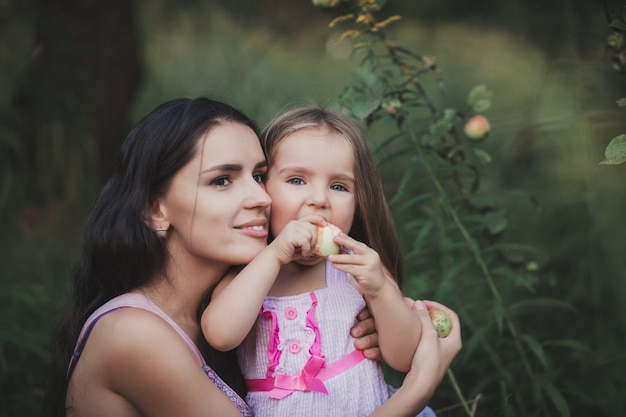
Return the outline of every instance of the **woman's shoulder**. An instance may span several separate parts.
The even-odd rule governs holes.
[[[99,319],[97,324],[91,334],[97,331],[103,333],[109,333],[110,336],[116,339],[120,332],[124,333],[124,338],[128,337],[133,338],[138,337],[140,340],[142,334],[156,331],[161,333],[172,327],[167,322],[153,312],[145,309],[132,306],[114,309],[108,312]]]
[[[131,363],[136,360],[151,359],[157,359],[163,357],[165,352],[172,350],[180,351],[176,357],[181,354],[183,358],[188,356],[193,358],[193,365],[198,366],[197,361],[188,345],[177,331],[165,320],[152,312],[144,309],[128,307],[130,308],[121,308],[110,312],[98,320],[89,337],[91,339],[88,344],[104,346],[104,354],[119,358],[118,360]]]
[[[86,362],[85,354],[97,362],[97,366],[113,391],[122,392],[131,392],[134,386],[149,385],[154,381],[174,381],[184,379],[191,379],[192,375],[205,376],[195,354],[172,326],[160,317],[149,311],[137,308],[122,308],[111,312],[102,318],[92,331],[80,361]]]
[[[150,343],[152,339],[169,341],[175,344],[184,343],[196,356],[198,366],[204,363],[195,344],[176,322],[155,304],[142,294],[130,292],[120,295],[108,301],[95,311],[88,319],[83,328],[77,349],[81,351],[81,344],[88,344],[89,340],[99,335],[99,339],[111,349],[120,348],[135,350],[139,347],[144,348],[143,343]]]
[[[130,404],[144,415],[155,415],[161,412],[172,415],[181,410],[184,415],[192,415],[201,409],[206,416],[210,400],[231,408],[226,398],[205,374],[192,351],[172,326],[156,314],[140,308],[121,308],[110,312],[100,318],[91,333],[73,377],[74,388],[83,387],[73,390],[75,396],[87,396],[91,399],[75,397],[77,401],[95,401],[96,394],[103,396],[115,393],[124,398],[125,408]],[[206,397],[206,401],[199,401],[191,392],[202,391]],[[224,397],[225,402],[220,401]]]

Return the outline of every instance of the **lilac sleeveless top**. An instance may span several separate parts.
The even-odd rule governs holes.
[[[127,293],[114,298],[103,305],[94,312],[86,321],[81,332],[68,369],[68,380],[71,375],[83,349],[94,326],[100,318],[110,312],[120,308],[129,307],[140,308],[151,312],[159,316],[171,325],[194,353],[200,366],[204,372],[209,378],[229,399],[245,417],[250,417],[253,415],[250,409],[243,399],[216,374],[206,363],[196,345],[180,327],[156,305],[143,295],[136,293]]]

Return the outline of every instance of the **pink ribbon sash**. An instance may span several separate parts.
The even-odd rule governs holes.
[[[255,379],[245,379],[250,392],[264,391],[270,398],[281,399],[286,397],[295,391],[299,391],[308,392],[313,391],[328,394],[325,384],[323,382],[347,370],[361,362],[365,357],[362,351],[358,350],[354,351],[338,360],[326,366],[324,358],[319,356],[312,356],[308,361],[300,375],[292,375],[278,374],[274,377]]]

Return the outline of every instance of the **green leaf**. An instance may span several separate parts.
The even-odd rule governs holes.
[[[530,291],[534,293],[535,291],[533,284],[524,274],[521,274],[509,268],[495,268],[492,270],[493,274],[503,278],[511,280],[515,284],[522,286],[526,288]]]
[[[562,340],[552,340],[544,342],[543,345],[547,347],[561,347],[588,354],[592,355],[595,354],[594,350],[588,346],[578,340],[570,339],[564,339]]]
[[[465,356],[471,357],[472,353],[478,348],[480,344],[486,340],[488,335],[492,331],[492,326],[488,324],[479,327],[475,329],[470,334],[472,335],[468,341],[463,340],[463,352]]]
[[[626,162],[626,134],[622,134],[612,139],[611,141],[605,150],[605,159],[599,163],[601,164],[608,165],[615,165],[620,164]]]
[[[353,104],[352,111],[354,115],[362,121],[366,119],[370,114],[377,110],[381,103],[381,101],[378,97],[373,99],[365,99],[361,101],[358,101]]]
[[[626,107],[626,98],[622,98],[616,101],[616,103],[617,103],[619,107]]]
[[[552,298],[546,297],[535,297],[512,303],[509,307],[510,311],[519,310],[535,310],[543,308],[549,309],[558,308],[566,310],[575,311],[575,310],[571,305],[564,301]]]
[[[356,67],[353,71],[353,73],[357,79],[370,88],[376,85],[378,81],[378,77],[375,72],[372,71],[367,68],[362,66]]]
[[[433,222],[431,218],[431,221],[426,222],[420,230],[419,233],[414,240],[413,246],[417,248],[421,247],[425,244],[421,243],[430,240],[429,236],[431,231],[434,227],[434,220]]]
[[[502,333],[504,314],[504,307],[501,300],[497,298],[494,308],[495,306],[494,310],[497,326],[499,333]]]
[[[441,299],[441,294],[447,289],[453,286],[455,277],[459,276],[461,272],[465,269],[470,262],[470,260],[466,258],[465,260],[460,260],[451,267],[450,269],[446,270],[444,275],[439,282],[439,284],[435,292],[436,296]],[[463,282],[462,277],[456,282]]]
[[[456,109],[452,108],[446,108],[443,113],[442,120],[443,120],[449,125],[451,125],[456,117],[458,113]]]
[[[626,31],[626,22],[625,22],[621,19],[614,19],[608,26],[612,28],[624,31]]]
[[[539,360],[545,369],[548,369],[548,364],[543,349],[540,344],[535,337],[529,334],[524,334],[520,336]]]
[[[487,152],[481,149],[477,148],[472,148],[473,153],[476,155],[480,162],[484,165],[488,164],[492,162],[492,158],[490,154]]]
[[[467,197],[471,206],[480,210],[489,208],[493,208],[495,205],[495,201],[494,197],[490,195],[480,194],[472,194]]]
[[[390,145],[397,140],[403,138],[404,134],[403,132],[399,132],[394,134],[382,141],[374,147],[373,154],[377,155],[385,148]]]
[[[422,193],[412,198],[404,204],[402,206],[403,209],[413,206],[422,201],[426,200],[431,197],[432,193]]]
[[[567,402],[559,390],[552,383],[548,382],[544,382],[542,385],[543,390],[550,399],[555,407],[558,411],[561,417],[570,417],[570,411]]]
[[[472,108],[474,112],[479,113],[483,112],[490,107],[493,94],[485,85],[478,85],[472,89],[468,95],[468,105]]]
[[[431,134],[433,133],[427,133],[429,134],[424,134],[420,139],[420,143],[421,145],[426,147],[431,146],[437,142],[441,136],[442,135]]]
[[[485,219],[487,223],[487,229],[490,234],[494,235],[498,234],[502,232],[506,229],[508,225],[508,221],[506,215],[506,210],[500,210],[492,212],[485,214]]]
[[[404,147],[388,154],[379,157],[379,165],[383,165],[387,163],[393,163],[394,160],[398,158],[406,156],[406,155],[412,150],[407,147]]]
[[[532,246],[523,244],[513,243],[496,243],[484,249],[485,253],[496,252],[502,252],[502,255],[504,255],[508,261],[519,263],[525,261],[526,258],[524,254],[533,254],[537,252],[536,248]]]
[[[391,199],[390,197],[388,204],[391,206],[397,204],[400,199],[404,196],[404,191],[411,180],[415,169],[416,168],[412,167],[406,171],[403,176],[399,182],[396,193]]]

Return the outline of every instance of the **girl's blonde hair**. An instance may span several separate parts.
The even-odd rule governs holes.
[[[365,137],[365,130],[352,118],[339,110],[323,108],[315,105],[306,105],[290,109],[274,118],[262,132],[261,141],[270,165],[281,140],[297,131],[321,127],[325,127],[345,138],[353,150],[356,200],[356,209],[350,236],[367,244],[378,252],[384,265],[400,285],[404,274],[404,269],[399,242],[374,159]]]

